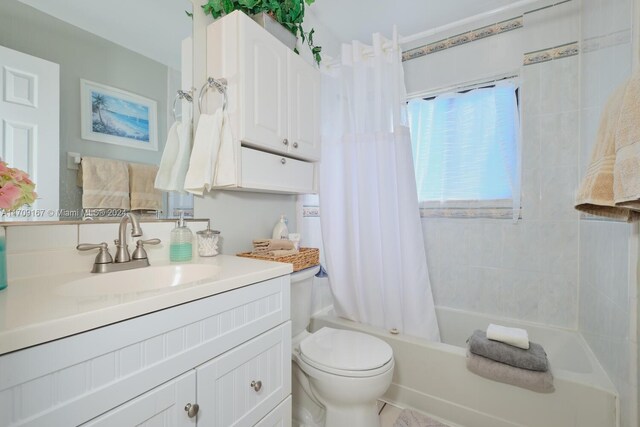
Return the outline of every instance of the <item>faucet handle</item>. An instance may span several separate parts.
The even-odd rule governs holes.
[[[106,242],[103,242],[99,244],[94,244],[82,243],[77,245],[76,249],[80,251],[86,251],[95,249],[99,249],[99,253],[97,255],[95,260],[95,264],[106,264],[114,262],[111,255],[109,252],[108,245]]]
[[[161,239],[153,238],[155,239],[141,240],[143,239],[137,240],[136,247],[132,255],[132,259],[144,259],[148,258],[146,251],[144,248],[144,244],[151,245],[156,245],[161,243]]]

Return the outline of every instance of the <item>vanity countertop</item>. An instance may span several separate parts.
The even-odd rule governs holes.
[[[292,265],[223,255],[210,258],[194,258],[193,263],[216,266],[214,275],[209,278],[173,287],[151,290],[144,289],[140,282],[140,290],[128,288],[125,293],[116,292],[100,295],[82,295],[65,293],[65,285],[77,280],[88,279],[97,276],[88,272],[72,273],[47,276],[39,276],[10,281],[7,289],[0,292],[0,355],[93,329],[141,315],[217,294],[276,277],[292,273]],[[119,273],[102,273],[101,276],[117,278]],[[170,265],[166,263],[152,263],[152,266]]]

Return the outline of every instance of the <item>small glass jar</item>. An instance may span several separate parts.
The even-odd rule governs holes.
[[[203,257],[207,257],[214,256],[218,255],[218,243],[220,231],[216,230],[212,230],[208,227],[207,229],[196,232],[197,238],[198,252],[199,256]]]

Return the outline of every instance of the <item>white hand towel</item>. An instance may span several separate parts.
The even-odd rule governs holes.
[[[486,335],[488,339],[505,343],[523,349],[529,349],[529,340],[527,331],[519,328],[511,328],[499,325],[491,324],[487,327]]]
[[[154,184],[155,188],[160,190],[171,191],[172,184],[171,179],[179,148],[179,140],[177,130],[179,122],[174,122],[169,131],[160,163],[159,168]]]
[[[185,110],[181,122],[174,123],[170,128],[160,164],[160,167],[155,182],[155,188],[160,190],[184,192],[184,182],[189,164],[189,157],[191,150],[191,141],[192,137],[191,124],[191,113]]]
[[[220,108],[214,115],[202,114],[200,117],[194,140],[194,144],[190,159],[189,166],[185,179],[184,188],[187,192],[199,195],[203,195],[205,191],[210,190],[213,183],[213,176],[215,161],[220,141],[220,131],[222,123],[222,112]]]
[[[222,127],[220,131],[220,142],[215,165],[214,180],[213,187],[218,188],[228,187],[237,185],[237,166],[236,145],[233,139],[229,117],[227,113],[223,111],[223,116]]]

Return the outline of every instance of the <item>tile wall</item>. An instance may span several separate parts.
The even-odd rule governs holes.
[[[579,88],[580,56],[573,56],[521,67],[522,143],[522,220],[515,224],[508,220],[423,218],[423,228],[431,279],[436,305],[444,306],[569,328],[577,329],[580,215],[573,209],[574,194],[578,184],[580,141],[580,93]],[[577,2],[573,1],[560,8],[550,8],[524,15],[523,43],[518,50],[521,60],[524,53],[578,41],[579,35]]]
[[[620,393],[621,415],[621,427],[638,426],[637,365],[637,338],[635,316],[637,308],[637,287],[634,261],[637,249],[633,247],[637,237],[637,230],[625,223],[587,219],[580,221],[579,330],[589,344]],[[633,2],[629,0],[604,1],[600,0],[583,0],[581,18],[582,22],[581,107],[581,130],[580,175],[583,176],[588,165],[602,110],[610,93],[630,75],[632,70],[632,30]]]
[[[115,253],[115,247],[112,241],[118,237],[118,223],[112,224],[87,224],[29,225],[5,226],[6,231],[8,276],[9,282],[19,278],[79,271],[90,271],[98,250],[81,252],[76,250],[76,244],[81,243],[98,243],[105,242],[109,243],[112,257]],[[132,252],[135,246],[135,240],[142,239],[161,238],[161,244],[145,246],[150,262],[161,262],[169,260],[169,243],[171,230],[175,227],[175,222],[142,223],[143,236],[131,238],[129,225],[127,230],[130,250]],[[193,232],[206,228],[206,220],[187,223]]]

